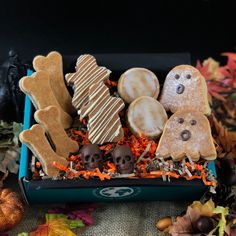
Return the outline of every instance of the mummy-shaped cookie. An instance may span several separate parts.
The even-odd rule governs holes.
[[[22,91],[29,96],[36,109],[43,109],[47,107],[52,105],[57,107],[59,109],[60,113],[60,117],[61,123],[64,128],[69,128],[72,122],[72,119],[70,115],[64,111],[58,102],[52,90],[49,77],[47,72],[41,71],[37,71],[39,72],[35,72],[32,76],[27,76],[22,78],[19,82],[19,86]]]
[[[216,158],[216,151],[211,133],[210,125],[208,119],[204,116],[202,112],[191,110],[183,110],[175,113],[170,117],[165,126],[157,148],[156,155],[159,157],[167,158],[170,157],[177,161],[182,159],[186,157],[190,158],[195,161],[199,160],[200,157],[207,160],[212,160]]]
[[[44,109],[38,110],[35,112],[34,117],[37,122],[42,126],[44,127],[54,145],[55,149],[55,151],[57,154],[66,158],[68,157],[70,153],[74,153],[78,151],[79,147],[76,141],[74,141],[68,137],[63,127],[60,122],[60,112],[57,107],[53,106],[49,106]]]
[[[53,177],[57,176],[59,171],[53,165],[54,161],[66,166],[68,165],[68,161],[63,157],[56,154],[51,147],[45,135],[45,131],[44,130],[39,124],[35,124],[28,130],[26,130],[21,132],[19,137],[21,142],[25,144],[32,152],[38,159],[42,165],[42,167],[44,171],[48,176]]]
[[[72,103],[73,105],[76,109],[80,109],[82,106],[88,102],[89,90],[89,89],[92,84],[104,81],[108,79],[111,72],[111,71],[105,68],[106,67],[101,67],[97,65],[96,60],[92,55],[82,55],[77,59],[76,68],[75,67],[76,71],[77,72],[73,73],[66,74],[66,79],[67,83],[73,86],[74,90],[74,94],[72,99]]]
[[[40,55],[35,57],[33,61],[33,66],[36,71],[42,70],[48,73],[50,80],[50,84],[54,94],[58,102],[61,106],[63,110],[69,114],[71,114],[75,113],[75,109],[72,105],[72,99],[66,87],[64,79],[63,70],[62,58],[61,54],[55,51],[49,53],[46,57]]]
[[[207,88],[206,83],[204,78],[199,71],[195,68],[191,66],[187,65],[181,65],[177,66],[170,71],[167,76],[163,87],[161,96],[160,101],[166,110],[169,111],[169,110],[173,113],[181,109],[192,109],[200,111],[207,115],[211,113],[210,109],[207,96]]]
[[[123,131],[118,113],[125,107],[124,103],[122,99],[110,96],[109,89],[101,82],[92,85],[89,90],[89,103],[81,108],[80,113],[81,117],[86,117],[87,115],[89,119],[88,124],[89,135],[88,137],[91,143],[102,144],[108,142],[117,142],[123,138]]]

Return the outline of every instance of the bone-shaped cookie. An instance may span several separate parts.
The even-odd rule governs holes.
[[[73,105],[76,109],[80,109],[82,106],[88,102],[89,90],[89,89],[92,84],[104,81],[108,79],[111,72],[111,71],[104,67],[101,67],[97,65],[96,60],[92,55],[81,55],[77,60],[76,67],[76,71],[77,72],[73,73],[66,74],[66,82],[73,86],[74,90],[74,94],[72,99],[72,103]]]
[[[72,122],[72,119],[69,114],[68,114],[62,109],[55,96],[51,88],[48,74],[46,72],[42,71],[38,71],[31,76],[27,76],[22,78],[19,83],[19,86],[22,91],[29,96],[34,105],[36,109],[43,109],[51,105],[55,106],[60,110],[60,114],[61,122],[64,128],[69,128]]]
[[[186,157],[190,158],[194,161],[198,161],[200,157],[207,160],[214,160],[216,157],[216,151],[211,133],[210,125],[208,119],[204,116],[202,112],[197,111],[193,110],[182,110],[173,114],[166,123],[164,130],[159,142],[156,153],[156,156],[166,158],[171,157],[177,161],[182,159]]]
[[[63,157],[58,155],[54,152],[47,139],[45,135],[45,131],[44,130],[39,124],[35,124],[28,130],[26,130],[21,132],[19,137],[21,142],[27,145],[27,146],[32,152],[39,160],[45,173],[50,177],[54,177],[58,175],[58,169],[56,169],[53,165],[54,161],[66,166],[68,165],[68,161]]]
[[[60,122],[60,112],[57,107],[53,106],[49,106],[44,109],[37,110],[34,115],[35,120],[41,125],[43,126],[48,133],[55,147],[55,151],[57,154],[66,158],[68,157],[70,153],[74,153],[78,151],[79,147],[76,141],[74,141],[68,137]]]
[[[59,104],[60,104],[64,111],[65,111],[69,114],[71,114],[75,113],[75,109],[72,105],[72,99],[66,87],[64,79],[63,70],[62,58],[61,54],[55,51],[49,53],[46,57],[40,55],[35,57],[33,61],[33,66],[36,71],[43,70],[41,71],[46,71],[48,74],[50,79],[50,83],[54,94]]]

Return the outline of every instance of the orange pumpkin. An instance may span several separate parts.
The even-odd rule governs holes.
[[[24,206],[17,193],[14,192],[9,189],[0,189],[0,231],[3,231],[8,230],[12,228],[20,222],[23,216],[24,210]]]

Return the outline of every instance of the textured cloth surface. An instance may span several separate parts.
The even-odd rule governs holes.
[[[159,235],[155,225],[157,219],[164,216],[174,216],[180,214],[184,210],[185,210],[188,204],[187,202],[124,202],[122,203],[98,203],[98,207],[93,214],[94,220],[94,225],[87,227],[83,230],[79,230],[75,231],[76,234],[82,236],[155,236]],[[34,206],[27,206],[24,217],[21,223],[12,230],[8,232],[10,236],[17,236],[18,233],[25,232],[29,232],[37,227],[36,226],[45,222],[45,215],[50,208],[61,205],[36,205]],[[16,176],[11,176],[7,179],[5,187],[9,187],[15,191],[20,191],[18,187]]]
[[[85,227],[87,228],[81,232],[79,230],[75,231],[77,235],[86,236],[155,236],[159,235],[155,225],[156,220],[160,217],[170,215],[178,215],[184,210],[188,203],[156,202],[131,202],[127,203],[109,203],[98,204],[97,210],[93,213],[94,219],[94,226]],[[27,209],[23,221],[19,225],[9,232],[11,236],[17,236],[18,233],[23,232],[29,232],[35,228],[36,226],[44,221],[45,214],[49,208],[53,206],[45,205],[38,205],[36,206],[27,207]]]

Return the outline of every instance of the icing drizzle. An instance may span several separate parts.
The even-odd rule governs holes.
[[[109,78],[111,71],[104,67],[101,67],[97,65],[96,60],[92,55],[87,54],[81,56],[77,59],[76,68],[76,72],[74,73],[70,73],[66,75],[66,80],[69,84],[73,86],[74,90],[74,95],[72,99],[72,103],[73,105],[76,109],[80,109],[82,106],[88,102],[88,95],[89,89],[92,84],[104,81]]]
[[[88,105],[82,107],[80,113],[81,117],[89,116],[88,126],[89,128],[89,140],[94,143],[102,144],[106,142],[112,142],[116,141],[117,136],[123,131],[121,131],[122,125],[121,127],[120,119],[118,114],[125,106],[123,101],[119,98],[111,97],[109,93],[109,89],[101,82],[100,83],[96,83],[91,86],[89,90],[89,101]]]

